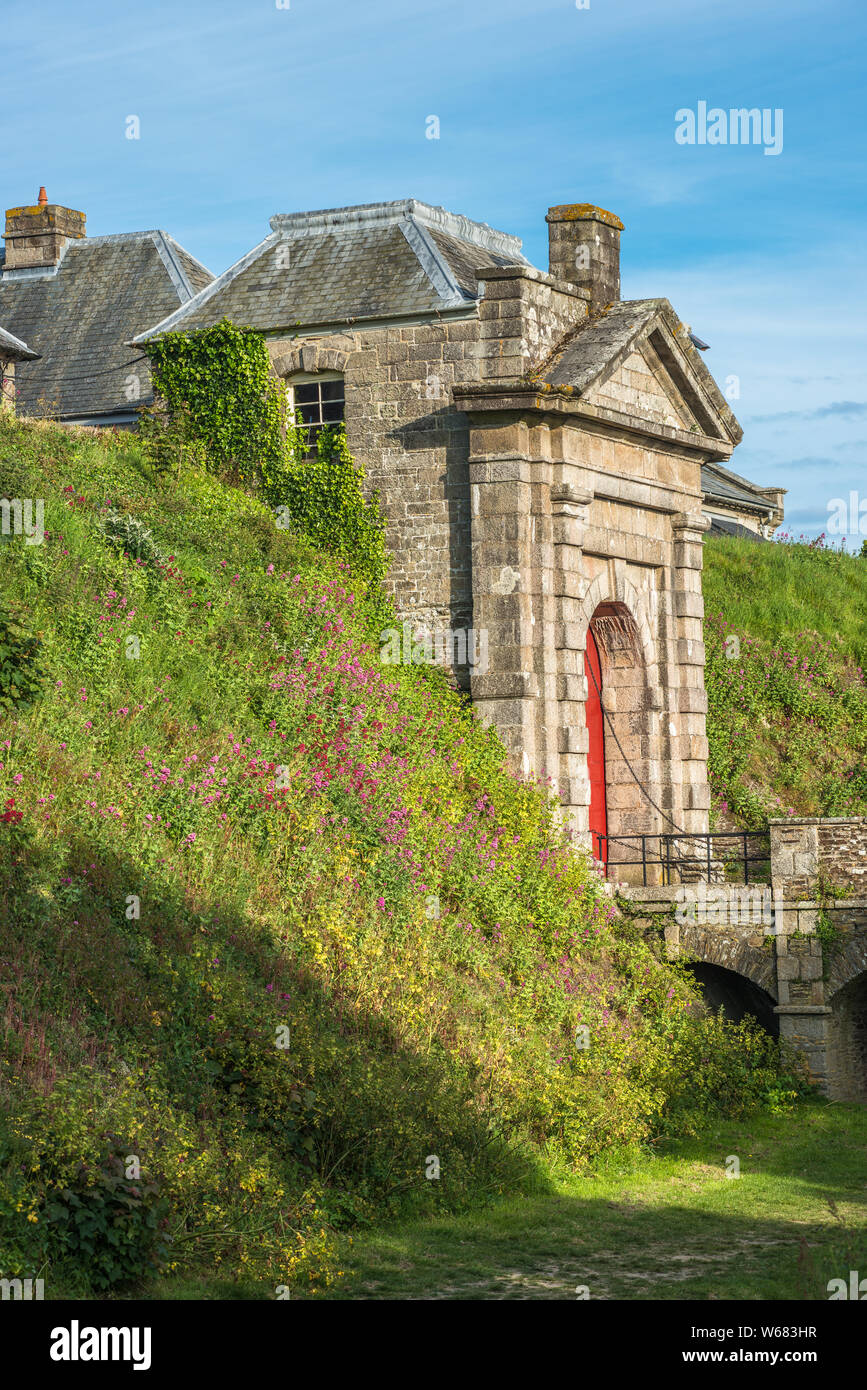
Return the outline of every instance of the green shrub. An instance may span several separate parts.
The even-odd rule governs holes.
[[[80,1165],[74,1183],[54,1190],[42,1209],[49,1247],[59,1259],[83,1268],[92,1287],[98,1291],[135,1283],[144,1276],[158,1273],[170,1250],[163,1230],[168,1224],[169,1203],[161,1196],[159,1183],[128,1176],[128,1147],[116,1136],[107,1136],[107,1146],[97,1166]]]
[[[738,1119],[762,1107],[774,1113],[787,1113],[797,1099],[811,1091],[804,1066],[749,1015],[736,1025],[726,1020],[721,1011],[696,1018],[685,1013],[674,1025],[667,1025],[658,1045],[650,1054],[649,1077],[663,1090],[662,1129],[669,1134],[697,1134],[710,1118],[721,1115]]]
[[[188,405],[184,402],[177,403],[170,415],[162,403],[158,402],[152,406],[142,407],[139,411],[138,440],[156,474],[164,477],[171,472],[177,475],[192,468],[208,466],[208,453],[205,440],[201,437]]]
[[[30,632],[22,620],[11,607],[0,605],[0,710],[24,709],[32,704],[39,694],[44,679],[39,667],[39,658],[42,645],[41,640]]]
[[[100,523],[100,529],[108,544],[120,552],[153,568],[165,567],[168,560],[154,539],[151,531],[141,520],[127,513],[121,514],[112,509]]]
[[[261,466],[280,462],[285,450],[286,398],[280,383],[274,378],[262,333],[234,325],[226,318],[210,329],[188,333],[168,333],[144,345],[151,364],[154,387],[174,419],[183,421],[182,437],[187,441],[194,437],[203,443],[212,466],[253,480]]]
[[[387,570],[385,523],[376,497],[365,499],[362,489],[364,473],[349,452],[344,426],[325,427],[318,433],[316,455],[306,457],[306,430],[296,425],[299,433],[283,469],[263,469],[263,492],[278,514],[278,525],[291,527],[315,546],[345,562],[372,587],[381,585]]]

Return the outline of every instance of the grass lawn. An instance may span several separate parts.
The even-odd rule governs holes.
[[[805,630],[834,643],[842,658],[867,668],[867,564],[863,558],[838,551],[816,551],[807,545],[759,544],[728,537],[713,537],[705,541],[702,586],[707,614],[723,613],[730,626],[774,646],[790,641],[794,635]]]
[[[590,1177],[555,1177],[555,1194],[507,1201],[471,1215],[413,1222],[346,1240],[343,1277],[327,1296],[339,1299],[576,1299],[578,1286],[586,1285],[591,1298],[621,1300],[827,1299],[827,1281],[856,1269],[867,1271],[867,1109],[817,1102],[802,1103],[795,1116],[722,1123],[697,1140],[661,1142],[654,1153]],[[727,1156],[740,1157],[741,1177],[726,1178]]]

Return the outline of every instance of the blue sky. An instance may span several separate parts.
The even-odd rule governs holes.
[[[863,534],[867,536],[867,382],[863,327],[867,286],[864,251],[865,6],[850,0],[592,0],[581,10],[573,0],[293,0],[282,10],[274,0],[191,0],[125,5],[113,0],[4,0],[0,48],[0,185],[5,207],[33,201],[44,183],[50,199],[85,211],[90,235],[162,226],[217,274],[265,236],[272,213],[415,196],[520,235],[532,262],[547,268],[546,208],[557,203],[588,200],[621,216],[623,297],[666,296],[711,348],[706,358],[746,430],[731,467],[762,483],[787,487],[787,529],[812,535],[826,529],[830,499],[856,493],[864,500]],[[783,151],[767,156],[761,145],[678,145],[675,112],[708,105],[783,111]],[[140,140],[125,138],[130,115],[140,118]],[[440,139],[426,139],[426,120],[439,117]]]

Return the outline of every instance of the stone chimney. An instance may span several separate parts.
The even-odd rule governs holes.
[[[590,204],[552,206],[545,217],[549,227],[549,273],[555,278],[570,282],[591,292],[591,312],[595,313],[620,298],[620,233],[624,226],[614,214]]]
[[[12,208],[6,211],[5,234],[6,250],[5,271],[38,268],[50,268],[58,264],[64,247],[68,240],[86,236],[86,221],[84,213],[49,203],[44,188],[40,188],[38,205]]]

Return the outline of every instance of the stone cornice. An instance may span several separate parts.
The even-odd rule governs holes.
[[[662,442],[704,457],[707,461],[728,459],[734,446],[731,442],[653,422],[604,407],[591,405],[566,388],[550,388],[544,391],[528,386],[527,382],[507,379],[499,382],[473,383],[458,383],[452,389],[456,408],[471,415],[492,412],[542,413],[557,418],[557,423],[564,423],[566,419],[598,426],[606,433],[619,432],[631,437]]]

